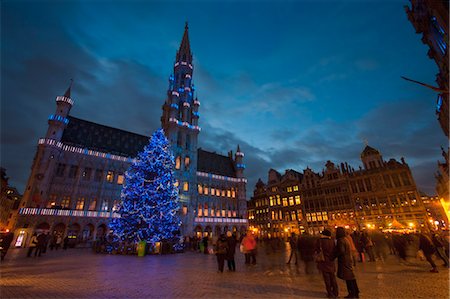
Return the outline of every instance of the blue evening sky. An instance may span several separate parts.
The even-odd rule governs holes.
[[[328,159],[336,163],[348,161],[355,169],[360,166],[359,155],[364,147],[364,140],[381,151],[385,159],[405,157],[421,191],[434,195],[436,163],[440,156],[440,147],[448,144],[434,114],[436,95],[433,91],[400,79],[402,75],[435,85],[436,64],[426,56],[428,49],[407,18],[403,7],[408,1],[197,1],[5,1],[1,2],[1,165],[6,168],[11,184],[23,192],[30,170],[38,138],[45,136],[48,115],[55,111],[55,97],[65,91],[71,77],[75,80],[71,95],[75,103],[70,113],[74,116],[137,133],[149,135],[160,126],[161,106],[164,100],[177,49],[187,20],[191,46],[194,56],[194,81],[201,104],[199,145],[204,149],[224,154],[240,145],[245,154],[246,174],[249,180],[247,194],[251,193],[258,177],[266,181],[270,167],[282,172],[289,168],[301,171],[308,166],[320,172]]]

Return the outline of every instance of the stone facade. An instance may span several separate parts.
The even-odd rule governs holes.
[[[70,111],[75,101],[71,99],[71,85],[63,96],[56,97],[56,111],[48,118],[48,129],[46,135],[39,140],[31,171],[15,226],[17,245],[24,247],[34,231],[42,231],[68,236],[72,244],[87,245],[107,232],[109,224],[119,203],[125,173],[137,155],[149,141],[149,137],[83,120],[70,115]],[[192,83],[193,68],[188,35],[188,28],[186,24],[184,35],[175,61],[174,74],[170,76],[168,95],[163,107],[161,122],[167,136],[172,145],[175,161],[175,173],[180,195],[180,215],[183,223],[181,229],[182,235],[204,234],[205,232],[218,233],[228,229],[238,231],[245,230],[247,225],[245,188],[247,180],[244,176],[243,154],[238,147],[235,157],[218,155],[198,148],[198,137],[200,130],[198,123],[200,102],[194,96],[194,87]],[[205,213],[205,206],[211,209],[209,213]]]
[[[306,231],[312,234],[317,234],[326,227],[342,226],[355,229],[371,229],[388,228],[394,221],[413,228],[419,228],[427,224],[427,215],[408,165],[402,158],[400,163],[394,159],[385,162],[380,153],[370,146],[366,146],[361,155],[363,166],[356,170],[346,163],[341,163],[340,167],[328,160],[322,173],[316,173],[309,168],[300,173],[289,169],[284,176],[271,169],[267,185],[259,180],[249,205],[253,217],[248,218],[250,227],[256,228],[262,236],[285,237],[290,232],[299,232]],[[264,205],[268,198],[268,206]],[[270,222],[269,227],[263,225]],[[294,217],[293,211],[298,212]]]

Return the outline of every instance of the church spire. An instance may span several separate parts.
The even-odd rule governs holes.
[[[176,60],[179,62],[183,62],[192,63],[192,54],[190,49],[190,45],[188,33],[188,24],[186,21],[185,25],[185,29],[183,37],[178,51],[177,54]]]

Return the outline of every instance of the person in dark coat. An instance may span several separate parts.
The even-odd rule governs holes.
[[[204,254],[208,254],[208,238],[206,235],[204,238],[203,236],[202,242],[201,240],[203,247],[203,252]]]
[[[227,233],[227,246],[228,244],[227,250],[226,257],[228,269],[230,271],[236,271],[235,258],[236,245],[237,245],[236,235],[231,233],[229,230]]]
[[[6,255],[12,241],[13,241],[14,235],[12,232],[6,232],[1,238],[1,261],[3,261]]]
[[[444,241],[442,237],[439,234],[435,233],[432,236],[433,245],[435,246],[437,255],[444,261],[444,265],[445,267],[449,267],[449,258],[446,253],[445,250],[444,245]]]
[[[44,233],[40,233],[37,237],[37,243],[36,250],[34,255],[40,257],[44,249],[44,247],[46,244],[46,235]]]
[[[221,234],[218,240],[217,240],[215,248],[218,265],[218,271],[222,273],[224,269],[224,262],[227,254],[228,248],[228,244],[227,239],[224,234]]]
[[[327,293],[328,298],[338,298],[338,287],[335,274],[336,270],[334,259],[335,259],[336,247],[334,241],[331,237],[331,231],[326,229],[321,232],[321,237],[317,240],[315,248],[315,252],[318,253],[322,250],[324,261],[317,262],[317,267],[322,274],[324,282],[326,287]]]
[[[433,268],[429,271],[434,273],[438,273],[437,267],[435,263],[434,262],[432,257],[435,252],[435,248],[431,239],[427,234],[423,233],[421,233],[419,239],[419,249],[423,251],[425,257],[432,267]]]
[[[336,250],[336,255],[338,259],[338,264],[337,277],[341,279],[346,281],[347,289],[349,294],[343,298],[359,298],[359,290],[357,284],[355,275],[353,271],[353,265],[351,253],[351,248],[346,238],[346,233],[344,227],[338,227],[336,230],[336,237],[337,241]]]
[[[298,242],[298,247],[300,254],[300,256],[303,261],[305,265],[305,273],[308,274],[312,274],[314,266],[314,261],[313,257],[315,248],[316,240],[314,237],[305,232],[299,239]]]
[[[287,264],[290,264],[292,257],[295,256],[295,264],[296,266],[298,262],[297,259],[297,247],[298,249],[297,242],[298,244],[298,239],[295,233],[292,233],[289,239],[290,249],[290,255]]]

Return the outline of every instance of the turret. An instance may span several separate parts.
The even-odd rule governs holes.
[[[235,153],[235,157],[236,173],[238,178],[243,178],[244,176],[243,172],[246,166],[245,165],[243,162],[244,153],[240,151],[240,147],[238,144],[236,155]]]
[[[48,124],[49,126],[45,138],[60,141],[64,130],[67,125],[69,121],[67,117],[74,102],[71,98],[71,89],[73,81],[72,79],[70,84],[63,96],[56,96],[56,112],[50,115],[48,119]]]
[[[365,170],[383,167],[384,164],[381,153],[377,150],[373,148],[368,145],[366,145],[366,146],[361,154],[361,161],[363,162],[364,168]]]

